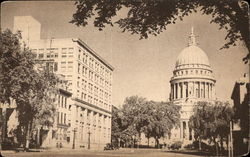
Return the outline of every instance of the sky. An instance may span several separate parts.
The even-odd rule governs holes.
[[[120,107],[123,103],[125,98],[134,95],[142,96],[149,100],[160,101],[168,101],[170,90],[170,80],[175,66],[175,62],[179,53],[188,45],[188,36],[193,25],[194,31],[198,38],[199,47],[204,50],[208,57],[216,80],[216,95],[218,99],[223,100],[231,101],[231,95],[235,83],[244,73],[248,72],[248,65],[243,64],[242,59],[246,54],[247,50],[240,41],[236,46],[221,50],[219,49],[226,43],[225,38],[226,32],[223,30],[219,30],[219,26],[215,24],[210,24],[211,16],[203,15],[199,12],[191,14],[180,21],[173,25],[168,25],[166,30],[157,36],[151,36],[147,39],[139,40],[139,35],[132,35],[128,32],[123,32],[116,24],[114,27],[108,26],[102,31],[94,27],[90,19],[88,27],[78,27],[73,24],[69,23],[76,8],[73,1],[35,1],[31,2],[27,1],[19,2],[7,2],[1,3],[1,26],[2,30],[8,29],[13,30],[13,24],[14,16],[24,16],[31,15],[40,22],[42,26],[41,31],[41,38],[65,38],[76,37],[81,39],[115,68],[113,76],[113,105]],[[126,10],[123,9],[114,20],[125,15]]]

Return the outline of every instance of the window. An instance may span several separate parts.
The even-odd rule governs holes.
[[[63,113],[61,113],[61,121],[60,121],[62,125],[63,121]]]
[[[58,63],[56,61],[54,64],[54,71],[56,72],[58,69]]]
[[[43,58],[44,56],[43,52],[42,54],[40,54],[39,53],[38,58]]]
[[[67,108],[67,97],[65,97],[65,108]]]
[[[61,100],[61,107],[63,107],[64,101],[64,97],[62,95]]]
[[[64,124],[66,124],[66,113],[64,113]]]
[[[78,63],[78,74],[80,74],[80,63]]]
[[[60,120],[60,114],[61,113],[57,112],[57,123],[61,123],[59,122]]]
[[[66,52],[67,52],[67,48],[62,48],[62,56],[63,58],[67,57]]]
[[[73,57],[74,55],[74,49],[73,48],[69,48],[68,51],[68,57]]]
[[[73,67],[73,62],[71,61],[69,62],[68,63],[68,71],[72,71]]]

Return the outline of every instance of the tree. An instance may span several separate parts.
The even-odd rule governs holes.
[[[39,71],[35,70],[35,66],[34,55],[25,45],[21,46],[21,41],[20,43],[21,36],[20,31],[14,34],[9,30],[1,32],[0,45],[0,103],[10,103],[10,99],[14,99],[16,103],[17,107],[16,108],[18,115],[19,126],[18,127],[17,133],[25,136],[22,142],[27,150],[29,147],[29,143],[32,127],[38,124],[50,126],[53,122],[53,119],[55,111],[55,106],[53,102],[52,95],[57,92],[56,87],[57,81],[57,77],[52,73],[48,71]]]
[[[73,18],[70,22],[79,26],[86,26],[88,23],[88,19],[95,15],[94,26],[98,27],[100,31],[107,25],[117,24],[120,28],[133,34],[139,34],[141,38],[148,38],[149,35],[157,35],[167,28],[167,25],[174,24],[178,19],[183,20],[184,17],[200,9],[202,14],[211,15],[212,19],[210,23],[215,23],[219,25],[220,29],[224,29],[228,32],[225,38],[227,41],[222,48],[228,48],[232,45],[235,46],[238,40],[243,40],[249,52],[249,48],[250,43],[249,37],[247,5],[242,8],[241,9],[236,0],[184,0],[145,0],[137,1],[115,0],[111,1],[105,0],[100,1],[86,0],[79,0],[75,2],[77,8],[75,13],[73,14]],[[123,7],[128,10],[127,17],[118,19],[117,21],[111,21]],[[247,62],[249,58],[249,54],[242,60]]]
[[[144,109],[146,109],[144,106],[147,102],[145,98],[136,96],[126,97],[122,110],[124,119],[123,120],[123,124],[124,128],[126,128],[123,132],[129,133],[132,138],[134,141],[135,142],[136,140],[139,141],[141,136],[142,131],[142,127],[145,125],[144,123],[147,111]],[[134,138],[138,137],[137,138],[137,139]]]
[[[119,110],[117,109],[113,110],[112,119],[112,136],[116,139],[120,139],[123,141],[127,141],[131,142],[131,139],[134,145],[137,140],[139,143],[137,146],[139,147],[141,138],[141,135],[143,132],[148,139],[151,137],[155,138],[157,148],[159,145],[159,139],[165,135],[170,133],[171,129],[177,124],[178,124],[180,115],[179,114],[179,106],[166,102],[161,102],[147,101],[145,98],[136,96],[126,97],[123,107]]]
[[[155,139],[156,143],[156,147],[159,148],[159,140],[160,138],[170,134],[173,127],[177,125],[179,123],[180,115],[179,113],[180,107],[172,103],[166,102],[151,102],[149,107],[148,114],[147,122],[145,126],[143,128],[145,134],[147,138],[153,137]]]
[[[122,132],[123,130],[122,122],[123,120],[122,111],[117,108],[113,106],[112,109],[112,121],[111,125],[112,123],[111,132],[111,140],[116,146],[120,147],[121,138],[123,141],[124,139]]]
[[[218,152],[217,145],[218,147],[218,142],[216,141],[219,141],[221,147],[219,148],[223,149],[223,141],[227,141],[228,143],[228,135],[230,131],[230,123],[233,119],[234,112],[232,108],[228,102],[227,102],[216,101],[212,103],[206,102],[198,102],[198,104],[194,109],[194,114],[195,115],[191,116],[189,126],[194,130],[196,138],[197,137],[199,137],[199,140],[202,139],[206,140],[207,139],[211,142],[213,142],[216,148],[216,152]]]

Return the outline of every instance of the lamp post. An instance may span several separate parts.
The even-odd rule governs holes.
[[[90,149],[90,136],[91,132],[89,130],[88,132],[88,149]]]
[[[248,2],[243,0],[239,0],[238,3],[239,7],[242,9],[244,9],[245,5],[247,7],[248,21],[248,29],[250,34],[250,11]],[[248,130],[248,153],[250,150],[250,125],[249,123]],[[250,113],[250,102],[248,102],[248,108],[249,108],[248,112]],[[248,58],[249,69],[250,71],[250,58]],[[250,43],[250,37],[250,36],[248,33],[248,39]],[[248,116],[248,120],[250,121],[250,116]],[[248,44],[249,44],[249,43],[245,43]]]
[[[77,128],[74,128],[73,131],[73,142],[72,149],[75,149],[75,138],[77,130]]]
[[[2,127],[4,120],[3,122],[3,117],[1,113],[0,114],[0,157],[2,156],[1,152],[2,148]]]

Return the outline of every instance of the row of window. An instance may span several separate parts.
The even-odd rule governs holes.
[[[31,50],[34,54],[36,58],[41,59],[48,58],[46,59],[53,58],[58,58],[59,56],[60,53],[61,55],[61,57],[64,58],[69,57],[73,57],[74,55],[74,48],[63,48],[59,50],[59,48],[49,48],[45,49],[41,48],[42,49],[33,49]]]
[[[91,94],[95,94],[93,95],[98,96],[102,98],[104,97],[105,99],[109,99],[111,98],[111,94],[109,94],[109,93],[105,91],[100,88],[96,87],[98,86],[93,86],[93,84],[91,83],[86,83],[88,82],[84,79],[81,80],[79,76],[78,78],[77,85],[77,87],[82,89],[83,91],[87,91]]]
[[[74,48],[60,48],[62,49],[56,48],[49,48],[45,49],[41,48],[43,49],[32,49],[32,51],[36,56],[38,59],[42,59],[47,58],[47,59],[54,58],[58,58],[61,53],[61,55],[62,58],[73,58],[74,56]],[[82,53],[82,51],[79,47],[79,51],[78,58],[80,60],[82,59],[83,64],[84,63],[101,75],[105,77],[104,78],[111,80],[112,75],[110,70],[101,65],[98,61],[91,57],[87,55],[86,51]]]
[[[66,97],[62,95],[58,95],[58,107],[65,108],[67,109],[68,105],[67,107],[68,104],[67,103],[67,97]]]
[[[108,81],[103,78],[96,73],[92,72],[94,71],[88,70],[88,68],[84,66],[80,66],[82,65],[79,63],[78,64],[78,74],[82,74],[84,77],[88,77],[90,80],[95,82],[96,83],[100,84],[100,85],[108,87],[111,86],[111,80]]]
[[[61,124],[68,125],[67,122],[67,114],[62,112],[58,112],[57,115],[57,124]]]
[[[87,118],[86,116],[88,122],[86,123],[89,123],[90,119],[92,119],[92,123],[95,124],[98,122],[100,124],[101,122],[103,126],[108,126],[109,122],[110,124],[111,118],[96,112],[91,111],[83,108],[81,107],[77,107],[76,110],[76,115],[77,117],[75,118],[79,119],[80,117],[80,124],[83,124],[85,118],[84,116],[84,112],[87,110],[87,115],[86,113]],[[91,113],[92,112],[94,113]]]
[[[112,75],[110,70],[109,70],[103,66],[102,67],[101,63],[90,56],[88,56],[87,52],[79,47],[78,60],[79,60],[86,64],[87,65],[97,73],[103,76],[104,76],[104,78],[112,80],[111,79]]]
[[[210,71],[204,70],[182,70],[180,71],[174,72],[174,76],[176,76],[186,74],[186,75],[189,74],[196,74],[205,75],[209,75],[212,73]]]
[[[84,92],[80,93],[78,89],[77,94],[77,98],[78,98],[89,103],[100,107],[106,109],[110,111],[111,109],[111,105],[109,105],[111,102],[111,100],[107,101],[109,100],[106,100],[102,101],[102,99],[99,99],[90,95],[88,95],[85,93]]]

